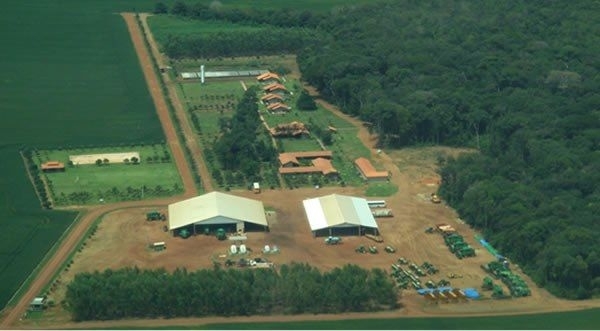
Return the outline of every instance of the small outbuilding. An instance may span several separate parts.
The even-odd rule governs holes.
[[[389,180],[389,171],[377,171],[370,161],[364,157],[360,157],[354,161],[355,165],[363,178],[367,181],[385,181]]]
[[[366,199],[356,197],[334,194],[326,196],[304,200],[303,203],[309,224],[314,236],[325,236],[356,235],[371,234],[378,235],[379,233],[377,224]]]
[[[32,311],[41,311],[45,308],[46,302],[46,297],[35,297],[31,302],[29,306],[29,310]]]

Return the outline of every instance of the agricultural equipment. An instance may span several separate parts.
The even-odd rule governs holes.
[[[491,278],[486,276],[485,278],[484,276],[482,287],[485,290],[491,290],[494,288],[494,284],[492,279]]]
[[[476,255],[475,252],[475,251],[472,247],[468,246],[463,248],[462,248],[455,253],[458,258],[461,259],[465,257],[472,257]]]
[[[383,242],[383,238],[381,236],[377,236],[370,234],[365,234],[365,238],[366,236],[367,238],[379,243]]]
[[[451,252],[455,253],[460,250],[464,248],[469,247],[469,245],[465,242],[460,241],[462,242],[457,242],[448,246]]]
[[[364,245],[362,245],[358,246],[355,250],[355,252],[363,254],[368,252],[367,251],[367,250]]]
[[[432,289],[436,287],[436,283],[430,280],[428,281],[427,281],[425,285],[427,286],[425,287]]]
[[[448,278],[453,279],[459,278],[463,278],[462,274],[449,273],[447,276]]]
[[[341,243],[341,238],[339,237],[328,236],[324,241],[327,245],[336,245],[340,243]]]
[[[518,287],[511,288],[511,294],[515,297],[521,297],[530,296],[531,294],[531,292],[529,288],[525,286],[526,287]]]
[[[210,228],[206,227],[203,231],[205,235],[208,235],[206,236],[210,235]]]
[[[450,281],[443,279],[442,279],[438,282],[437,286],[438,285],[439,287],[448,286],[450,285]]]
[[[377,247],[375,246],[369,246],[369,253],[373,254],[377,254],[378,252]]]
[[[455,233],[451,233],[453,234],[446,235],[444,238],[446,245],[450,245],[455,244],[460,242],[464,242],[464,238],[461,236]]]
[[[222,228],[218,228],[216,232],[216,238],[221,241],[226,239],[227,238],[225,230]]]
[[[398,263],[402,265],[404,265],[408,264],[408,261],[404,258],[402,257],[398,259]]]
[[[162,220],[162,221],[166,220],[166,216],[156,211],[153,211],[146,214],[146,220],[149,221]]]
[[[190,231],[184,228],[179,231],[179,236],[185,239],[189,237],[190,237],[191,234]]]
[[[434,228],[432,227],[428,227],[425,231],[425,233],[432,234],[434,232]]]
[[[386,252],[389,253],[395,253],[396,251],[394,247],[390,246],[386,246],[385,249]]]
[[[431,202],[437,204],[441,203],[441,199],[439,198],[437,194],[433,193],[431,195]]]
[[[501,286],[499,285],[494,285],[492,291],[492,297],[495,298],[503,298],[505,297],[504,292]]]
[[[421,268],[425,269],[427,273],[431,275],[434,274],[438,273],[439,271],[435,266],[428,262],[424,262],[421,266]]]

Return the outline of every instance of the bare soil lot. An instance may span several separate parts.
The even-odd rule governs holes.
[[[392,152],[390,158],[406,160],[406,169],[393,180],[403,183],[400,190],[394,197],[384,198],[394,213],[394,217],[377,219],[385,243],[376,243],[364,237],[343,237],[342,245],[326,246],[321,238],[313,238],[301,203],[303,199],[334,193],[362,196],[365,188],[325,188],[319,189],[267,190],[257,195],[249,191],[236,191],[231,194],[262,200],[267,210],[274,210],[275,216],[269,218],[271,232],[248,232],[246,244],[251,251],[246,257],[265,257],[276,266],[294,261],[310,263],[325,271],[351,262],[367,268],[377,267],[387,270],[400,256],[419,264],[428,261],[440,269],[440,273],[422,279],[438,281],[451,273],[462,274],[461,279],[450,279],[452,286],[460,288],[472,287],[479,288],[485,275],[479,265],[490,261],[494,258],[474,240],[472,230],[458,219],[454,211],[443,204],[434,205],[426,197],[437,188],[421,179],[436,176],[432,169],[422,170],[421,163],[427,161],[421,158],[414,159],[414,150]],[[213,261],[238,260],[239,256],[227,256],[231,241],[219,241],[213,236],[198,235],[185,239],[174,237],[162,229],[165,223],[158,221],[150,222],[145,220],[145,214],[150,208],[132,208],[111,212],[103,218],[95,235],[87,239],[85,248],[74,256],[72,267],[60,274],[60,283],[50,296],[56,302],[60,302],[64,295],[65,285],[79,272],[136,266],[142,268],[165,268],[170,271],[183,266],[190,270],[213,267]],[[430,305],[413,290],[403,290],[401,302],[404,308],[383,314],[388,317],[401,316],[506,314],[574,309],[586,304],[556,299],[544,290],[538,288],[525,276],[533,291],[532,297],[504,300],[484,299],[476,302]],[[460,260],[448,251],[440,234],[425,234],[425,228],[437,223],[448,223],[455,227],[477,250],[477,257]],[[34,321],[38,326],[62,325],[69,323],[69,315],[57,306],[44,313],[45,319]],[[354,249],[360,244],[378,246],[380,253],[375,255],[355,253]],[[167,250],[155,252],[148,248],[149,243],[165,241]],[[262,254],[261,250],[265,244],[279,246],[279,254]],[[384,245],[392,245],[398,250],[394,255],[383,252]],[[32,324],[34,320],[27,319],[20,323],[25,327]],[[215,322],[214,318],[200,320],[196,323]],[[437,154],[426,150],[420,155]],[[166,205],[160,211],[166,213]]]

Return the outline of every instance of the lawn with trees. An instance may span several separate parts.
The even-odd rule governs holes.
[[[382,147],[397,147],[430,144],[473,147],[481,152],[456,159],[441,160],[443,181],[440,194],[471,225],[481,230],[492,244],[520,265],[540,285],[560,296],[579,299],[600,295],[600,253],[595,239],[600,233],[595,217],[600,211],[600,158],[599,61],[595,47],[600,41],[600,21],[593,15],[600,10],[596,2],[490,1],[458,1],[379,1],[360,6],[349,6],[322,16],[315,15],[308,21],[289,19],[285,27],[311,30],[310,37],[297,47],[298,63],[304,79],[317,88],[322,96],[336,104],[345,112],[369,122]],[[254,10],[222,9],[221,20],[237,22],[234,14],[251,24],[260,24]],[[204,8],[201,15],[215,15],[214,8]],[[182,15],[193,20],[195,14],[188,12]],[[273,21],[274,29],[283,26]]]

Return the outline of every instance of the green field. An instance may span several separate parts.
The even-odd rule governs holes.
[[[182,192],[183,185],[173,160],[165,145],[121,147],[67,150],[37,151],[38,156],[34,158],[38,167],[42,162],[53,161],[59,161],[67,165],[70,155],[133,152],[138,152],[140,156],[140,163],[135,165],[131,163],[110,164],[99,166],[94,164],[90,165],[67,166],[66,172],[45,173],[46,181],[50,187],[55,205],[92,204],[116,202],[126,200],[133,200],[148,199],[177,194]]]
[[[365,191],[365,195],[369,197],[387,197],[393,195],[398,191],[398,187],[395,185],[391,183],[370,183]]]
[[[600,323],[600,309],[589,309],[580,311],[527,315],[466,317],[442,317],[420,318],[366,319],[331,321],[268,322],[223,323],[192,326],[174,326],[139,328],[141,327],[121,327],[113,329],[175,329],[236,330],[479,330],[589,330],[595,330]]]
[[[27,2],[17,0],[2,1],[0,17],[0,37],[4,43],[0,55],[2,122],[0,133],[0,154],[2,174],[0,178],[0,273],[0,307],[4,306],[14,293],[73,220],[75,216],[74,212],[42,211],[18,151],[23,147],[50,148],[73,146],[96,146],[125,143],[154,143],[165,140],[125,25],[121,17],[113,13],[134,8],[152,9],[155,1],[121,0],[110,1],[46,0]]]

